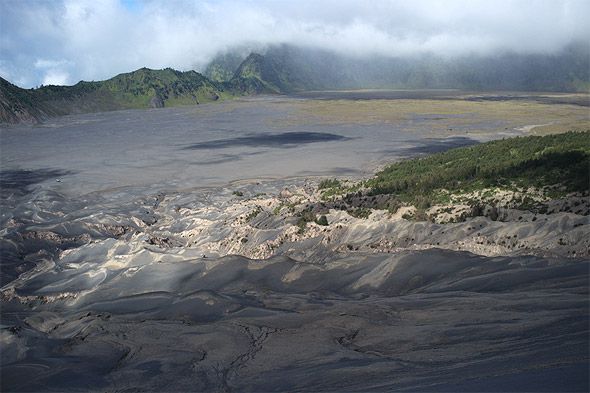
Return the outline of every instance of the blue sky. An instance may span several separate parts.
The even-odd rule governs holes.
[[[73,84],[81,80],[101,80],[145,66],[152,68],[201,69],[218,53],[239,46],[261,48],[270,44],[287,43],[325,49],[356,56],[409,56],[426,53],[454,56],[512,51],[527,53],[555,53],[573,40],[589,41],[590,29],[587,17],[590,13],[590,0],[424,0],[420,1],[394,0],[217,0],[0,0],[0,76],[22,87],[33,87],[42,84]]]
[[[137,13],[140,12],[143,6],[143,2],[139,0],[121,0],[121,4],[128,10],[131,12]]]

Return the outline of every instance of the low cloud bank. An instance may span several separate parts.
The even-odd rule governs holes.
[[[486,56],[501,52],[552,54],[574,41],[588,41],[590,28],[585,19],[590,13],[590,2],[581,0],[551,1],[397,1],[379,1],[363,2],[343,0],[280,2],[265,0],[247,2],[232,0],[195,2],[179,0],[173,1],[106,0],[100,1],[63,0],[52,2],[0,1],[0,75],[24,88],[44,84],[72,84],[80,80],[98,80],[145,66],[153,68],[202,69],[218,52],[239,46],[261,47],[282,43],[328,50],[355,57],[375,55],[401,57],[430,53],[450,57],[474,54]]]

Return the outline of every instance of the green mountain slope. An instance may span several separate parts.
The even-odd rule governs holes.
[[[0,102],[1,106],[0,123],[39,122],[50,116],[78,113],[95,112],[125,109],[159,107],[195,104],[215,101],[232,96],[233,92],[228,92],[222,84],[213,82],[195,71],[180,72],[172,69],[156,70],[144,68],[131,72],[118,75],[106,81],[92,82],[80,82],[73,86],[46,86],[36,89],[21,89],[4,80],[0,85]]]
[[[290,90],[288,79],[282,74],[283,70],[275,66],[272,61],[259,54],[252,53],[239,65],[232,78],[228,83],[231,88],[244,94],[277,93]]]
[[[213,59],[207,66],[203,73],[206,77],[215,82],[226,82],[231,80],[235,72],[251,51],[244,51],[240,49],[235,49],[237,51],[220,54]]]
[[[426,157],[395,163],[386,167],[367,183],[372,195],[393,194],[409,199],[434,195],[442,189],[449,191],[481,189],[485,187],[500,186],[507,188],[517,186],[526,188],[559,185],[562,192],[581,192],[588,191],[590,171],[590,131],[552,135],[519,137],[493,141],[473,146],[453,149]]]
[[[464,211],[465,215],[451,218],[461,220],[469,216],[486,215],[496,221],[498,215],[486,208],[507,207],[534,212],[546,212],[549,207],[545,202],[570,196],[576,192],[580,198],[588,198],[590,174],[590,130],[543,136],[527,136],[492,141],[467,147],[457,148],[423,157],[400,161],[387,166],[370,179],[358,182],[346,182],[335,179],[322,181],[319,185],[324,201],[332,201],[332,206],[348,210],[352,215],[368,217],[372,209],[386,209],[394,213],[402,206],[413,206],[418,209],[413,217],[421,219],[433,219],[438,213],[450,213],[455,205],[468,205],[471,209]],[[563,205],[564,211],[580,206],[579,202]],[[444,206],[442,210],[427,212],[434,205]]]

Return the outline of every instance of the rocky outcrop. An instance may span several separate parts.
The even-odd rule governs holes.
[[[153,108],[162,108],[166,105],[164,105],[164,101],[162,99],[159,95],[155,95],[150,101],[150,107]]]

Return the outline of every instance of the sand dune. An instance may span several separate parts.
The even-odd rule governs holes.
[[[523,222],[499,222],[481,216],[461,223],[441,224],[408,221],[376,211],[367,219],[358,219],[340,211],[329,211],[327,228],[311,222],[302,234],[288,211],[273,213],[287,194],[305,201],[314,184],[298,179],[285,194],[285,182],[242,183],[243,197],[232,195],[232,188],[140,196],[97,194],[79,201],[44,192],[15,204],[11,218],[6,216],[1,244],[6,271],[16,277],[26,260],[31,268],[2,287],[2,390],[19,391],[54,390],[158,390],[238,391],[479,390],[484,386],[499,390],[586,390],[587,372],[589,261],[578,257],[587,253],[588,218],[570,213],[558,213]],[[557,236],[568,239],[567,245],[557,245]],[[501,245],[507,239],[516,246]]]
[[[583,389],[587,382],[578,376],[566,381],[554,377],[583,365],[587,341],[588,307],[588,262],[545,259],[536,257],[488,258],[450,251],[432,250],[402,253],[347,256],[319,266],[298,262],[282,256],[262,262],[231,255],[212,262],[198,259],[158,263],[148,261],[122,269],[109,270],[89,264],[73,269],[44,272],[4,292],[4,323],[17,326],[15,334],[3,330],[3,385],[11,390],[70,389],[120,390],[132,387],[143,390],[259,391],[280,390],[348,391],[401,389],[428,390],[492,379],[506,389],[512,376],[544,368],[544,375],[526,387],[542,386],[553,389]],[[76,290],[68,297],[60,297],[65,285]]]

